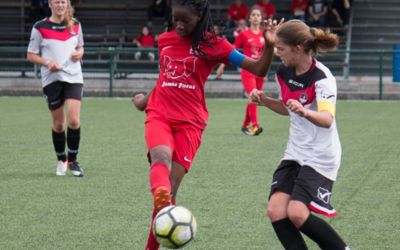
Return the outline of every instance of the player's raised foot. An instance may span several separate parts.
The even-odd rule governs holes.
[[[80,167],[79,163],[76,161],[74,161],[69,163],[69,167],[73,175],[73,176],[78,177],[82,177],[84,176],[84,172],[82,167]]]
[[[57,163],[56,170],[56,175],[59,176],[64,176],[66,175],[67,167],[67,162],[62,161],[58,161]]]
[[[159,211],[163,208],[167,206],[171,205],[171,198],[170,191],[165,187],[163,186],[157,187],[153,194],[154,206],[154,207],[157,213]]]

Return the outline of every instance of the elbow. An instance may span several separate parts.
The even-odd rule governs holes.
[[[265,77],[267,75],[268,71],[269,70],[262,70],[259,72],[260,73],[256,75],[260,77]]]
[[[265,77],[266,75],[266,73],[263,73],[263,72],[255,75],[258,77]]]
[[[330,120],[327,120],[321,123],[320,126],[320,127],[327,128],[327,129],[331,128],[331,127],[333,123],[333,119],[328,119]]]
[[[34,63],[33,59],[31,54],[28,53],[26,57],[27,61],[28,61],[32,63]]]
[[[324,128],[329,129],[331,127],[332,123],[327,123],[325,124],[321,124],[321,127]]]
[[[268,72],[268,69],[259,68],[257,69],[256,69],[254,74],[259,77],[265,77]]]

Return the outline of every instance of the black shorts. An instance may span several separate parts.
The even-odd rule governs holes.
[[[329,179],[317,172],[312,168],[308,166],[302,166],[294,161],[283,160],[280,164],[274,174],[271,188],[270,197],[274,192],[278,191],[289,194],[291,196],[290,200],[297,200],[302,202],[313,211],[317,213],[322,214],[328,217],[334,217],[336,213],[335,209],[330,204],[332,193],[333,181]]]
[[[81,100],[83,95],[83,84],[73,84],[65,82],[60,81],[56,81],[44,87],[43,90],[44,96],[48,104],[48,109],[53,110],[57,109],[63,105],[65,100],[68,99],[72,99]]]

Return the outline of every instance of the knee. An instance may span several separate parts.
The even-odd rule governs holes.
[[[267,211],[267,215],[270,219],[272,221],[276,221],[284,218],[287,217],[286,211],[287,210],[283,208],[285,207],[280,206],[280,205],[268,204]]]
[[[289,206],[287,213],[288,213],[288,217],[293,224],[298,228],[300,228],[304,223],[309,215],[309,212],[301,209],[295,208]]]
[[[161,151],[157,151],[159,152],[150,152],[151,158],[151,165],[160,164],[167,166],[170,170],[172,164],[171,155],[167,152]]]
[[[80,125],[79,119],[70,119],[68,122],[68,127],[72,129],[77,129],[81,126]]]
[[[53,125],[53,130],[58,133],[60,133],[64,131],[65,130],[64,125],[64,123],[60,122],[54,122]]]

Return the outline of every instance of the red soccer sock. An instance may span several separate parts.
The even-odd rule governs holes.
[[[159,248],[159,244],[154,236],[153,231],[153,222],[156,215],[156,211],[154,208],[153,211],[151,221],[150,229],[147,242],[145,248],[145,250],[158,250]]]
[[[258,127],[258,123],[257,110],[257,106],[254,104],[248,104],[248,109],[247,111],[251,122],[253,126],[254,127]]]
[[[151,192],[154,193],[154,192],[157,188],[162,186],[166,187],[169,191],[171,190],[171,186],[170,182],[169,177],[170,172],[167,166],[166,166],[162,164],[159,163],[155,164],[151,167],[149,176],[150,182]]]
[[[176,206],[176,198],[172,198],[171,202],[172,204],[172,205]]]

